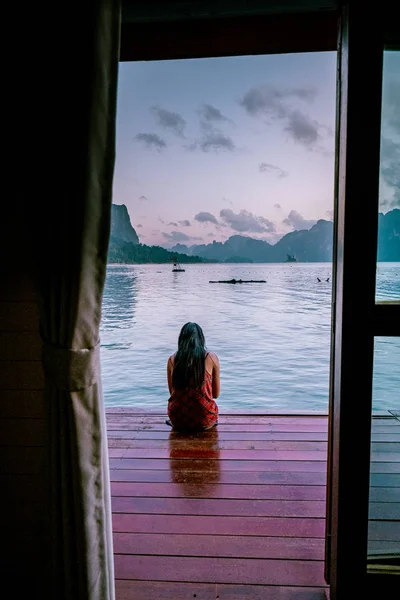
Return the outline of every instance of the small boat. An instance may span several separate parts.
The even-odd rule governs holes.
[[[285,262],[288,263],[297,262],[297,260],[294,254],[293,255],[289,254],[287,254],[287,257]]]
[[[183,269],[177,259],[175,258],[173,261],[173,265],[172,272],[185,272],[185,269]]]

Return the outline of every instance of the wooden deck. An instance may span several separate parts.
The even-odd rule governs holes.
[[[112,497],[117,600],[182,600],[192,598],[199,600],[325,600],[326,583],[323,578],[327,441],[327,418],[316,416],[258,416],[222,415],[217,429],[194,436],[175,433],[166,425],[164,415],[137,413],[129,409],[116,408],[107,410]],[[374,419],[370,534],[372,551],[378,553],[387,542],[400,546],[400,488],[400,422],[394,418]]]

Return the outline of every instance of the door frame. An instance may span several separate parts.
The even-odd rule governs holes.
[[[337,109],[334,232],[331,365],[328,451],[326,547],[325,576],[330,588],[331,600],[343,600],[363,593],[375,586],[382,592],[382,586],[392,586],[394,577],[368,574],[367,567],[368,528],[374,339],[381,335],[400,336],[400,303],[377,304],[375,300],[378,227],[382,78],[383,56],[385,40],[385,23],[390,21],[384,7],[374,11],[366,9],[365,4],[358,0],[343,2],[340,15],[338,52]],[[365,242],[362,246],[359,233],[361,226]]]

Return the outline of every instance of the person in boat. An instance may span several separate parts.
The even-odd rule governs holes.
[[[169,357],[167,365],[167,376],[170,395],[168,402],[168,417],[167,424],[180,431],[200,431],[209,429],[218,424],[218,407],[215,401],[218,397],[220,392],[220,366],[218,356],[214,353],[210,352],[206,349],[203,331],[199,325],[189,321],[182,328],[179,335],[177,352]]]

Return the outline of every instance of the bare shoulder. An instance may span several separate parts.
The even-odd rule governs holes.
[[[172,364],[172,365],[174,364],[175,354],[175,353],[171,355],[168,359],[168,364]]]
[[[208,356],[211,360],[216,366],[219,366],[219,360],[217,354],[209,351]]]

